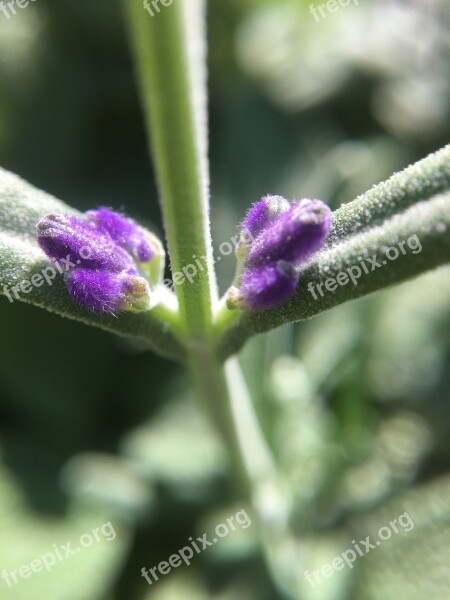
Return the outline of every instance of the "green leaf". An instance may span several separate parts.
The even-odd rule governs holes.
[[[397,535],[392,529],[392,536],[381,543],[379,548],[373,549],[357,564],[354,570],[355,584],[352,597],[359,600],[387,600],[396,599],[421,600],[426,597],[431,600],[450,597],[450,573],[448,569],[448,550],[450,542],[450,481],[448,475],[431,480],[389,501],[367,515],[351,519],[347,539],[351,540],[362,531],[364,536],[369,535],[371,540],[377,540],[380,528],[388,526],[391,520],[401,515]]]
[[[218,477],[222,476],[226,470],[226,458],[224,449],[205,415],[198,410],[192,398],[184,385],[182,394],[165,404],[152,420],[128,433],[120,445],[126,462],[131,462],[138,472],[150,482],[161,482],[171,488],[171,492],[178,497],[191,499],[198,498],[213,489]]]
[[[289,301],[269,311],[257,312],[235,312],[222,308],[218,315],[216,328],[220,353],[225,358],[239,349],[251,335],[275,328],[285,323],[306,319],[340,304],[413,277],[450,261],[450,144],[408,168],[349,203],[344,205],[333,213],[333,227],[323,250],[315,255],[302,271],[299,284],[295,294]],[[361,276],[336,287],[333,292],[325,288],[326,281],[335,278],[352,267],[361,269]],[[399,257],[390,259],[396,253],[386,254],[386,249],[396,247]],[[371,261],[375,255],[378,268]],[[416,244],[414,236],[418,238],[421,249]],[[366,274],[362,264],[369,270]]]
[[[17,176],[0,168],[0,293],[9,295],[9,301],[15,301],[15,295],[11,288],[29,280],[36,274],[41,274],[51,264],[37,244],[35,230],[36,223],[49,212],[78,214],[77,211],[48,194],[37,189]],[[41,307],[65,317],[77,320],[143,342],[149,347],[165,355],[176,358],[183,355],[181,344],[170,330],[170,326],[176,325],[175,313],[171,314],[168,309],[157,307],[149,312],[137,314],[125,313],[117,317],[97,315],[86,310],[74,303],[69,296],[62,276],[58,274],[53,280],[49,280],[39,287],[30,285],[31,289],[28,294],[19,290],[17,294],[20,300]]]
[[[2,573],[7,574],[15,571],[16,584],[12,574],[8,576],[10,587],[5,577],[1,581],[2,597],[17,600],[76,600],[80,598],[87,600],[99,600],[109,590],[128,553],[132,540],[133,528],[103,508],[91,508],[79,501],[71,501],[64,516],[44,515],[32,510],[19,484],[1,461],[0,469],[0,558]],[[62,545],[67,548],[69,543],[73,552],[68,555]],[[91,532],[99,527],[97,540]],[[32,566],[37,570],[23,569],[23,565]],[[42,559],[43,555],[49,567],[45,568]],[[20,571],[25,572],[25,578],[20,575]]]
[[[206,75],[206,63],[205,4],[203,0],[179,0],[165,7],[153,16],[146,12],[140,2],[125,0],[129,16],[131,36],[135,52],[143,106],[152,153],[156,169],[172,273],[182,273],[184,268],[197,270],[193,279],[176,286],[182,324],[187,336],[198,340],[208,338],[212,329],[212,306],[216,299],[216,286],[213,266],[209,216],[209,182],[207,152]],[[196,268],[195,257],[201,261],[203,268]]]

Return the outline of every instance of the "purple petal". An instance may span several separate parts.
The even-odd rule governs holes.
[[[248,308],[255,310],[264,310],[272,308],[288,299],[294,292],[298,283],[299,275],[291,265],[284,261],[279,261],[275,264],[255,267],[247,269],[243,274],[239,292],[242,299],[242,306]]]
[[[284,197],[269,195],[264,197],[258,202],[253,205],[248,212],[245,219],[241,225],[241,230],[244,235],[250,234],[254,238],[271,222],[280,215],[289,210],[290,204]]]
[[[157,239],[138,225],[135,221],[106,207],[86,212],[86,216],[96,224],[101,231],[108,233],[115,242],[130,253],[141,262],[149,262],[155,254],[161,254],[162,248]]]
[[[127,310],[135,312],[149,308],[150,300],[150,291],[146,280],[131,273],[116,273],[105,271],[95,271],[80,269],[76,269],[69,273],[66,279],[69,293],[76,303],[94,312],[115,314],[122,311]]]
[[[331,211],[327,205],[319,200],[303,199],[292,204],[289,210],[281,215],[264,229],[250,247],[247,259],[248,266],[271,264],[279,260],[284,260],[296,266],[307,259],[320,248],[329,231],[332,221]]]
[[[128,269],[136,269],[133,259],[127,252],[113,241],[109,235],[98,230],[94,224],[82,218],[61,214],[49,214],[39,221],[37,225],[37,240],[40,246],[49,258],[56,261],[66,261],[67,257],[74,265],[89,269],[101,269],[115,272],[119,272]]]

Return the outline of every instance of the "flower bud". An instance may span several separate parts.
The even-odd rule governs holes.
[[[307,259],[320,248],[329,231],[332,222],[330,209],[326,204],[319,200],[304,199],[293,203],[288,211],[282,214],[264,229],[251,246],[247,258],[248,265],[258,265],[271,264],[279,260],[284,260],[296,266]]]
[[[156,255],[162,255],[164,252],[162,245],[158,238],[138,225],[135,221],[106,207],[102,207],[95,210],[91,210],[85,213],[87,218],[96,224],[98,228],[109,234],[113,241],[131,254],[137,260],[143,263],[148,262]]]
[[[294,267],[285,261],[281,260],[272,265],[259,266],[247,269],[243,272],[240,288],[232,287],[229,291],[227,297],[227,305],[229,309],[242,308],[246,308],[254,310],[266,310],[272,308],[288,299],[294,292],[298,282],[299,276]]]
[[[227,305],[229,309],[242,308],[254,310],[264,310],[269,309],[287,300],[295,291],[299,276],[296,268],[318,250],[327,236],[332,222],[332,216],[329,207],[320,200],[296,200],[291,204],[281,196],[267,196],[251,208],[241,226],[241,239],[244,234],[250,235],[252,240],[246,243],[241,241],[236,254],[238,259],[235,279],[227,294]]]
[[[262,230],[278,217],[281,214],[289,209],[290,204],[287,200],[280,196],[275,196],[269,195],[264,197],[258,202],[251,207],[240,227],[240,241],[236,248],[236,256],[238,260],[243,261],[246,257],[251,245]]]
[[[244,234],[247,230],[253,238],[260,234],[263,229],[280,215],[289,210],[290,204],[286,199],[280,196],[268,195],[253,205],[248,212],[241,226],[241,230]]]
[[[96,271],[80,269],[75,269],[67,275],[66,281],[70,295],[77,303],[94,312],[114,314],[125,311],[138,312],[150,309],[150,299],[151,295],[148,283],[145,279],[134,274],[125,272],[120,273],[105,271]]]
[[[108,234],[99,232],[93,224],[79,217],[62,214],[47,214],[37,225],[37,241],[48,257],[55,261],[64,261],[68,258],[74,264],[83,268],[96,269],[102,269],[117,272],[134,267],[134,262],[131,256],[122,248],[115,243]]]
[[[78,304],[94,312],[115,314],[123,311],[140,312],[151,308],[150,285],[156,285],[160,283],[164,266],[164,250],[159,240],[126,216],[105,208],[87,212],[79,217],[65,214],[49,214],[37,223],[37,241],[46,254],[52,260],[66,264],[64,275],[69,293]]]
[[[152,233],[140,226],[133,220],[106,207],[102,207],[98,209],[89,211],[85,215],[102,231],[108,233],[114,242],[131,254],[138,264],[139,269],[144,276],[146,276],[150,283],[155,285],[159,283],[163,275],[165,259],[165,253],[162,245],[159,239]]]

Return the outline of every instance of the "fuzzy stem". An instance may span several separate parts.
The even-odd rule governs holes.
[[[281,488],[271,451],[263,434],[237,358],[231,358],[223,366],[210,349],[199,347],[189,349],[189,365],[203,407],[217,428],[228,450],[232,462],[231,467],[236,470],[243,495],[250,501],[260,521],[278,530],[284,530],[287,518],[287,502]]]
[[[173,275],[185,273],[184,281],[175,287],[179,303],[180,319],[187,340],[204,340],[210,337],[212,329],[212,308],[216,298],[216,287],[213,266],[209,222],[206,114],[204,4],[203,0],[180,0],[162,9],[152,17],[137,0],[125,0],[128,11],[148,132],[160,190],[160,197],[171,265]],[[186,273],[191,273],[193,277],[187,278]]]

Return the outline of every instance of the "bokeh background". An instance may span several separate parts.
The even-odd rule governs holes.
[[[118,535],[112,543],[104,541],[55,566],[53,573],[37,573],[10,588],[0,578],[0,598],[16,600],[281,600],[288,597],[309,600],[445,600],[450,598],[450,335],[450,268],[442,268],[415,280],[250,341],[240,356],[267,437],[276,456],[281,474],[295,499],[290,521],[299,543],[296,552],[267,543],[268,561],[264,561],[255,526],[234,533],[198,557],[189,568],[178,568],[150,588],[140,576],[142,566],[150,568],[243,506],[231,484],[224,449],[197,409],[190,383],[180,367],[104,333],[0,296],[0,569],[15,569],[110,520]],[[215,247],[232,237],[249,204],[268,193],[322,198],[335,208],[450,140],[450,5],[447,0],[359,0],[316,21],[305,0],[210,0],[208,14],[212,215]],[[127,212],[162,234],[154,177],[148,154],[122,7],[118,0],[38,0],[8,19],[0,12],[0,164],[80,210],[107,204]],[[407,510],[415,529],[398,535],[314,588],[306,584],[288,592],[291,574],[319,567]],[[234,260],[230,256],[217,265],[223,291],[232,279]]]

